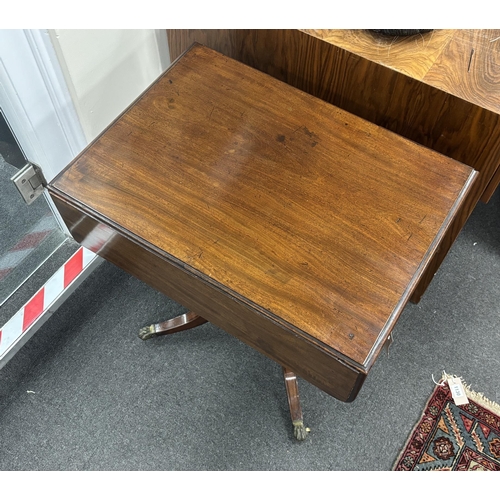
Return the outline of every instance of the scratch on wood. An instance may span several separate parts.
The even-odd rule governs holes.
[[[472,60],[474,53],[474,49],[471,49],[470,57],[468,66],[468,70],[466,71],[470,72],[470,69]]]

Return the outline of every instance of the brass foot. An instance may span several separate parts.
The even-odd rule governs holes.
[[[139,333],[139,337],[143,340],[147,340],[156,336],[155,325],[150,325],[140,329]]]
[[[294,436],[298,441],[302,441],[305,440],[310,429],[305,427],[303,422],[304,421],[301,420],[297,421],[293,421],[293,426]]]

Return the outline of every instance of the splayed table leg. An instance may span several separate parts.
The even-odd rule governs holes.
[[[207,322],[207,320],[196,314],[191,311],[168,320],[155,324],[150,325],[142,328],[139,333],[139,337],[143,340],[147,340],[154,337],[172,334],[181,331],[187,330],[203,324]]]
[[[285,367],[282,367],[289,406],[293,427],[294,435],[297,440],[301,441],[305,439],[309,430],[304,426],[302,410],[299,397],[297,380],[296,376],[292,371]]]

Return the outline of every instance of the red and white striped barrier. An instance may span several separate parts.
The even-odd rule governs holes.
[[[55,311],[59,305],[60,299],[69,288],[98,260],[97,255],[84,247],[80,247],[73,255],[46,283],[0,330],[0,362],[15,348],[26,335],[40,321],[42,317],[46,317]]]

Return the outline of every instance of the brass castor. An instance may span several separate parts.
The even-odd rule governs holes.
[[[156,336],[157,336],[155,329],[155,325],[150,325],[140,329],[139,333],[139,337],[143,340],[147,340]]]
[[[302,441],[306,439],[308,432],[310,432],[310,429],[305,427],[303,421],[301,420],[297,420],[299,421],[293,421],[293,426],[294,436],[298,441]]]

